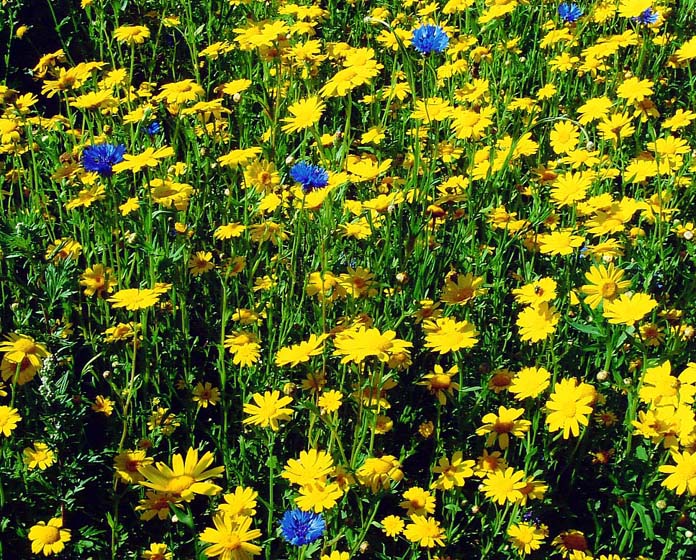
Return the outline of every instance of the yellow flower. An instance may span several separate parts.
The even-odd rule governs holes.
[[[125,170],[129,170],[135,173],[146,167],[155,167],[159,165],[162,159],[173,156],[175,151],[169,146],[165,146],[157,149],[150,147],[146,148],[142,153],[136,155],[128,154],[124,154],[124,161],[116,164],[111,168],[115,174]]]
[[[208,557],[220,556],[222,560],[246,560],[261,553],[261,547],[250,542],[250,541],[261,537],[261,531],[257,529],[250,529],[252,519],[248,517],[231,518],[223,513],[216,513],[213,518],[214,528],[207,528],[198,536],[202,542],[211,544],[204,551]]]
[[[403,473],[400,462],[393,456],[387,455],[377,458],[367,458],[356,474],[359,482],[365,486],[369,486],[374,494],[380,489],[389,490],[392,481],[398,482],[403,479]]]
[[[382,333],[376,328],[367,328],[363,326],[346,330],[337,335],[334,341],[335,349],[333,355],[342,357],[341,364],[352,362],[359,364],[371,356],[375,356],[380,362],[388,362],[393,355],[404,352],[408,353],[408,348],[412,347],[412,343],[396,338],[396,333],[390,330]]]
[[[49,449],[47,444],[39,442],[35,442],[32,447],[34,448],[28,447],[23,450],[23,461],[30,471],[31,470],[37,468],[44,470],[52,465],[55,460],[55,455],[53,451]]]
[[[592,266],[589,272],[584,274],[589,284],[583,285],[580,290],[586,295],[585,301],[592,309],[596,309],[602,302],[612,301],[627,289],[631,282],[623,279],[624,271],[620,269],[616,269],[611,262],[607,268],[602,264]]]
[[[578,385],[575,378],[561,380],[555,385],[554,390],[546,404],[547,414],[546,422],[551,433],[563,429],[563,438],[568,439],[571,435],[575,437],[579,436],[579,425],[587,426],[589,422],[588,418],[592,411],[591,405],[596,397],[587,391],[586,384],[582,383]]]
[[[505,471],[497,471],[489,473],[482,483],[482,488],[485,496],[502,506],[506,501],[512,503],[520,501],[524,498],[521,491],[526,485],[524,480],[525,476],[524,471],[515,471],[512,467],[508,467]]]
[[[515,297],[515,301],[522,304],[536,306],[542,303],[551,301],[556,298],[556,293],[557,285],[556,281],[551,278],[542,278],[525,285],[520,288],[511,290]]]
[[[85,287],[84,294],[90,296],[96,295],[100,297],[107,293],[113,292],[113,288],[117,283],[113,269],[97,263],[93,268],[88,267],[80,277],[79,284]]]
[[[138,310],[147,308],[153,306],[159,301],[160,291],[153,289],[127,289],[119,291],[112,296],[107,301],[111,302],[114,308],[120,308],[124,307],[128,310]]]
[[[657,306],[657,302],[647,294],[641,293],[637,293],[630,295],[623,294],[613,301],[608,301],[604,303],[604,309],[603,316],[612,324],[622,324],[630,326],[644,318],[649,313]]]
[[[262,395],[258,393],[253,394],[252,398],[256,404],[248,403],[244,405],[243,409],[249,416],[243,420],[243,424],[251,424],[258,425],[262,427],[269,427],[274,431],[279,431],[279,420],[289,420],[293,411],[289,408],[284,408],[294,400],[287,396],[281,397],[279,391],[275,390],[271,392],[267,391]]]
[[[435,497],[430,494],[430,492],[419,487],[411,487],[402,494],[405,500],[400,503],[401,507],[407,510],[407,515],[422,515],[433,514],[435,510],[436,501]]]
[[[524,413],[524,409],[507,408],[500,405],[498,414],[492,413],[486,414],[483,418],[484,425],[475,430],[477,435],[488,435],[484,446],[488,447],[492,446],[497,440],[501,450],[507,449],[509,442],[509,434],[519,438],[524,437],[524,434],[530,430],[531,422],[527,420],[518,420]]]
[[[221,503],[218,507],[218,511],[222,512],[227,516],[233,519],[239,517],[253,517],[256,513],[256,499],[259,493],[251,488],[237,486],[234,492],[226,494],[223,497],[225,503]]]
[[[0,344],[0,352],[5,352],[4,359],[14,364],[22,364],[24,360],[28,360],[31,365],[39,369],[42,364],[42,359],[50,355],[42,344],[35,342],[32,337],[20,334],[12,333],[7,336],[7,340]],[[7,380],[4,376],[2,377]]]
[[[676,465],[663,465],[658,468],[659,472],[671,474],[662,482],[662,486],[674,491],[678,495],[682,495],[687,489],[690,496],[696,496],[696,452],[692,453],[685,450],[682,454],[677,451],[671,451],[672,458]]]
[[[475,463],[473,460],[463,460],[463,454],[460,450],[453,454],[451,462],[445,457],[440,458],[438,462],[438,466],[433,468],[433,472],[440,475],[438,479],[431,484],[431,487],[439,490],[449,490],[455,487],[460,487],[464,486],[465,480],[474,475],[473,467]]]
[[[205,408],[210,404],[215,405],[219,402],[220,396],[219,390],[217,387],[213,387],[209,381],[204,384],[199,381],[196,386],[192,391],[193,395],[192,400],[197,403],[198,407]]]
[[[140,473],[139,469],[153,463],[153,459],[146,456],[146,451],[142,449],[137,450],[125,450],[118,454],[114,459],[114,468],[119,479],[126,484],[134,484],[144,480],[144,476]]]
[[[146,39],[150,37],[150,30],[145,26],[119,26],[114,32],[114,38],[120,42],[125,43],[129,45],[142,44]]]
[[[71,539],[70,529],[63,529],[63,522],[61,517],[49,519],[48,523],[40,521],[29,529],[28,537],[31,542],[31,549],[34,554],[42,553],[45,556],[59,553],[64,549],[65,543]]]
[[[444,546],[444,541],[445,535],[438,521],[433,518],[417,515],[410,515],[411,522],[406,527],[404,531],[404,535],[409,542],[417,543],[422,547],[432,548],[436,546]]]
[[[529,341],[533,343],[545,340],[549,335],[554,333],[556,325],[560,317],[554,306],[549,306],[548,303],[542,303],[536,307],[528,307],[522,310],[519,315],[516,324],[520,329],[520,336],[522,341]]]
[[[209,468],[215,458],[211,452],[207,452],[199,459],[197,449],[189,448],[185,458],[180,454],[173,454],[171,468],[163,462],[158,462],[154,465],[140,466],[139,471],[145,480],[140,481],[140,485],[150,488],[156,491],[169,494],[181,501],[190,502],[196,493],[211,496],[218,494],[222,488],[206,480],[213,478],[220,477],[224,471],[224,466]]]
[[[545,390],[549,386],[551,375],[549,371],[542,367],[527,367],[519,371],[513,378],[509,390],[514,396],[515,400],[523,400],[526,398],[535,398]]]
[[[17,409],[6,406],[0,406],[0,431],[5,437],[9,437],[14,429],[22,418],[18,413]]]
[[[547,532],[533,524],[525,523],[519,523],[509,527],[507,532],[510,542],[517,551],[522,554],[529,554],[533,551],[539,549],[543,541],[547,536]]]
[[[141,557],[145,560],[172,560],[173,557],[173,553],[168,551],[167,545],[163,543],[151,543],[149,550],[144,551]]]
[[[330,414],[337,411],[342,404],[343,394],[339,391],[333,390],[329,390],[322,393],[319,397],[317,403],[320,408],[322,413],[326,413]]]
[[[198,276],[215,268],[213,261],[213,257],[211,251],[198,251],[189,258],[188,264],[189,272],[194,276]]]
[[[382,529],[386,536],[391,537],[396,537],[403,532],[404,526],[405,525],[403,520],[397,516],[393,515],[389,515],[383,519],[381,523]]]
[[[444,285],[441,297],[441,302],[449,304],[455,304],[462,305],[469,302],[479,295],[486,291],[480,288],[484,280],[483,277],[475,277],[470,272],[465,275],[457,275],[456,282],[448,279]]]
[[[313,356],[321,354],[323,350],[323,344],[328,335],[324,334],[317,336],[312,334],[307,341],[303,341],[298,344],[282,348],[277,352],[275,362],[277,366],[284,366],[289,365],[293,367],[308,361]]]
[[[479,341],[476,337],[478,333],[473,325],[467,321],[458,321],[449,317],[427,320],[423,322],[423,328],[426,333],[425,340],[425,347],[433,349],[433,351],[444,354],[464,348],[471,348]]]
[[[152,99],[155,101],[165,101],[167,104],[175,106],[194,100],[204,95],[205,91],[202,87],[189,78],[182,81],[166,84],[161,87],[161,92]]]
[[[301,495],[294,500],[297,505],[301,510],[306,511],[312,510],[316,513],[319,513],[326,509],[330,509],[334,507],[339,499],[343,496],[343,492],[339,486],[334,482],[329,483],[323,482],[312,482],[307,484],[303,484],[299,491]]]
[[[431,394],[436,396],[440,405],[445,406],[446,402],[446,395],[453,396],[454,392],[459,390],[459,384],[451,380],[459,371],[458,366],[454,365],[446,373],[439,364],[435,364],[433,372],[427,374],[417,384],[427,387]]]
[[[293,484],[303,485],[315,482],[323,482],[333,469],[333,459],[327,452],[314,449],[307,451],[301,451],[299,459],[289,459],[287,464],[280,477],[288,479]]]
[[[307,129],[315,125],[321,117],[325,108],[324,103],[320,101],[317,96],[313,96],[306,99],[301,100],[291,105],[288,110],[293,116],[282,119],[286,124],[282,127],[282,131],[286,133],[292,133]]]
[[[319,560],[349,560],[350,556],[349,552],[336,551],[332,551],[330,555],[323,554]]]

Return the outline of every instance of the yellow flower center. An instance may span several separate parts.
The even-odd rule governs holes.
[[[512,422],[498,422],[493,426],[494,431],[500,434],[504,433],[508,433],[513,430],[514,423]]]
[[[568,418],[573,418],[576,416],[577,406],[575,402],[568,400],[564,405],[562,409],[562,414]]]
[[[611,298],[615,296],[617,292],[617,287],[616,282],[610,281],[602,284],[600,288],[600,293],[603,298]]]
[[[237,534],[232,533],[225,535],[221,542],[221,546],[227,550],[235,550],[240,548],[242,543]]]
[[[46,526],[42,528],[42,531],[40,539],[42,543],[47,544],[52,544],[60,540],[60,532],[58,528],[53,526]]]
[[[440,390],[449,388],[451,384],[451,379],[448,375],[442,374],[436,374],[430,379],[430,384],[433,390]]]
[[[168,492],[175,493],[180,493],[185,490],[189,488],[195,481],[193,477],[189,475],[180,475],[170,480],[167,484],[166,488]]]

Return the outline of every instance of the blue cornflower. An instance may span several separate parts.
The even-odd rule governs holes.
[[[564,23],[574,23],[583,15],[583,11],[577,4],[573,3],[569,3],[563,2],[558,7],[558,13]]]
[[[286,541],[295,546],[300,546],[314,542],[322,536],[326,528],[326,524],[322,515],[311,511],[302,511],[298,509],[286,511],[281,520],[280,525],[282,535]]]
[[[96,172],[102,176],[109,177],[113,173],[112,169],[113,165],[123,161],[126,148],[122,143],[117,145],[106,143],[86,147],[83,151],[82,156],[82,163],[86,171]]]
[[[411,43],[418,52],[423,55],[427,55],[433,52],[441,52],[445,50],[449,43],[449,38],[442,27],[430,24],[424,24],[413,31],[412,36]]]
[[[301,184],[304,193],[308,193],[315,189],[326,187],[329,180],[329,176],[327,171],[321,167],[303,162],[294,164],[290,171],[290,175],[293,180]]]
[[[659,17],[659,12],[655,11],[654,12],[652,8],[648,8],[641,13],[641,14],[637,16],[632,18],[633,21],[644,25],[650,25],[654,24],[658,21]]]
[[[153,136],[159,133],[162,129],[161,124],[157,121],[151,121],[146,128],[146,133],[151,136]]]

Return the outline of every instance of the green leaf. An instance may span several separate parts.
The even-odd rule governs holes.
[[[652,540],[654,539],[654,533],[653,524],[652,520],[648,514],[646,507],[641,504],[636,502],[632,502],[631,507],[637,514],[640,520],[642,529],[647,539]]]
[[[573,328],[583,333],[588,334],[594,336],[599,336],[603,333],[598,327],[586,324],[573,321],[567,321],[568,324]]]

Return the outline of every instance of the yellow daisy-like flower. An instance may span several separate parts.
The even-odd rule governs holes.
[[[159,301],[160,291],[155,289],[125,289],[117,292],[111,297],[107,301],[111,302],[114,308],[120,308],[124,307],[128,310],[139,310],[151,307]]]
[[[261,547],[249,541],[262,537],[259,529],[250,529],[252,521],[250,517],[231,518],[223,513],[216,513],[213,518],[214,528],[207,527],[199,536],[202,542],[211,544],[204,551],[208,557],[219,557],[223,560],[246,560],[261,553]]]
[[[446,373],[439,364],[435,364],[433,372],[425,375],[417,384],[427,387],[431,394],[435,395],[442,406],[446,405],[446,395],[452,397],[455,391],[459,390],[459,384],[451,380],[459,371],[458,366],[452,366]]]
[[[526,305],[537,306],[542,303],[551,301],[556,298],[557,282],[551,278],[542,278],[525,285],[520,288],[512,290],[516,302]]]
[[[531,425],[531,421],[518,419],[524,414],[524,409],[507,408],[500,405],[498,414],[492,413],[486,414],[482,420],[485,423],[475,431],[477,435],[488,435],[484,446],[491,447],[497,440],[501,450],[505,450],[509,445],[509,434],[521,439],[528,432]]]
[[[131,45],[144,43],[145,40],[150,37],[150,30],[144,26],[119,26],[114,32],[114,37],[117,41]]]
[[[286,466],[281,475],[293,484],[303,485],[319,481],[324,481],[330,474],[333,469],[333,458],[326,452],[315,449],[311,449],[307,451],[301,451],[299,459],[289,459]]]
[[[256,499],[259,493],[251,488],[237,486],[234,492],[223,495],[224,502],[218,506],[218,511],[222,512],[229,517],[233,518],[240,517],[253,517],[256,513]]]
[[[647,294],[641,293],[636,293],[631,295],[622,294],[620,297],[613,301],[605,302],[603,316],[612,324],[622,324],[630,326],[644,318],[649,313],[657,306],[657,302]]]
[[[432,548],[436,546],[444,546],[445,535],[438,521],[431,517],[427,517],[418,515],[410,515],[411,522],[406,527],[404,531],[404,535],[409,542],[418,543],[420,547]]]
[[[467,303],[474,299],[477,295],[484,293],[484,289],[480,288],[484,281],[484,277],[476,277],[470,272],[465,275],[457,275],[456,282],[451,280],[447,280],[444,285],[441,297],[441,302],[454,305],[462,305]]]
[[[381,520],[382,530],[386,536],[391,537],[396,537],[402,533],[404,529],[405,524],[403,520],[399,517],[395,515],[390,515]]]
[[[426,333],[425,340],[425,347],[433,349],[433,351],[444,354],[464,348],[472,348],[478,341],[478,333],[473,325],[467,321],[458,321],[450,317],[446,317],[433,320],[428,320],[423,322],[423,328]]]
[[[340,391],[334,390],[329,390],[322,393],[318,398],[317,403],[323,413],[332,413],[337,411],[342,404],[343,395]]]
[[[70,541],[71,537],[70,530],[63,528],[63,522],[61,517],[49,519],[48,523],[40,521],[29,529],[28,537],[31,542],[31,549],[34,554],[42,554],[46,556],[60,553],[64,548],[66,542]]]
[[[125,450],[118,454],[114,459],[114,468],[120,481],[126,484],[134,484],[144,480],[144,476],[140,473],[139,469],[153,463],[153,458],[147,457],[145,449],[137,450]]]
[[[47,444],[39,442],[35,442],[32,447],[28,447],[23,450],[23,461],[30,471],[31,470],[37,468],[44,470],[52,465],[55,460],[55,453],[49,448]]]
[[[144,560],[172,560],[173,556],[173,553],[168,551],[167,545],[163,543],[150,543],[150,549],[143,552],[142,557]]]
[[[275,390],[270,392],[266,391],[263,395],[256,393],[251,397],[256,404],[248,403],[244,405],[243,409],[249,416],[243,420],[243,424],[251,424],[258,425],[262,427],[269,427],[274,431],[279,431],[279,421],[289,420],[293,412],[291,408],[285,408],[294,400],[290,397],[286,396],[281,397],[279,391]]]
[[[193,390],[192,400],[201,408],[206,408],[210,405],[217,405],[220,399],[220,393],[218,387],[213,387],[210,382],[205,382],[205,384],[199,382]]]
[[[529,554],[533,551],[539,549],[543,541],[547,536],[547,532],[533,524],[525,523],[519,523],[509,527],[507,533],[511,544],[520,554]]]
[[[403,352],[408,353],[408,348],[412,347],[412,343],[407,341],[396,338],[396,332],[389,330],[382,333],[377,329],[361,326],[354,329],[349,329],[338,334],[334,341],[335,349],[333,355],[338,356],[343,356],[341,363],[361,363],[371,356],[375,356],[380,362],[388,362],[393,355]]]
[[[430,492],[419,487],[410,488],[402,494],[404,499],[399,506],[407,510],[407,515],[425,515],[434,513],[436,504],[436,499]]]
[[[5,352],[4,359],[14,364],[22,364],[23,360],[27,360],[31,365],[39,369],[42,364],[42,359],[50,355],[42,344],[35,342],[32,337],[13,333],[7,336],[7,340],[0,344],[0,352]]]
[[[325,109],[325,105],[317,96],[313,96],[306,99],[301,100],[291,105],[288,110],[293,116],[282,119],[286,124],[282,127],[282,131],[288,134],[304,130],[313,126],[319,121]]]
[[[678,495],[682,495],[687,489],[690,496],[696,496],[696,452],[692,453],[685,451],[682,454],[677,451],[672,451],[671,456],[676,465],[663,465],[658,468],[659,472],[666,473],[670,475],[662,482],[662,486],[674,491]]]
[[[526,398],[535,398],[545,390],[549,386],[551,375],[549,371],[542,367],[527,367],[519,371],[513,378],[509,390],[514,396],[515,400],[523,400]]]
[[[313,482],[315,483],[304,484],[299,491],[301,495],[294,500],[300,510],[307,511],[313,510],[316,513],[333,508],[339,499],[343,496],[343,492],[336,482]]]
[[[158,462],[154,465],[140,466],[139,471],[145,480],[140,481],[140,485],[150,488],[158,492],[165,493],[184,501],[188,502],[192,500],[195,494],[200,494],[211,496],[218,494],[222,488],[206,480],[220,477],[224,471],[224,466],[209,468],[215,458],[211,452],[205,452],[199,461],[198,450],[189,447],[185,458],[180,454],[173,454],[171,468],[163,462]]]
[[[589,422],[589,415],[593,412],[591,406],[595,396],[587,391],[584,383],[578,385],[575,378],[564,379],[557,383],[546,405],[548,415],[545,421],[552,433],[563,429],[563,438],[568,439],[571,435],[576,438],[579,434],[579,425],[587,426]]]
[[[504,471],[497,471],[490,473],[483,482],[482,487],[486,497],[502,506],[506,501],[512,503],[517,502],[523,499],[522,489],[526,486],[524,471],[515,471],[513,467],[509,467]]]
[[[392,481],[398,482],[403,479],[404,474],[401,468],[401,464],[396,457],[389,455],[385,455],[378,458],[367,458],[356,474],[360,483],[371,488],[372,492],[375,493],[380,489],[386,490],[390,488]]]
[[[438,465],[433,468],[433,473],[441,475],[431,484],[431,488],[445,491],[456,487],[460,487],[464,486],[466,479],[471,477],[474,473],[473,468],[476,462],[472,460],[464,460],[462,451],[458,451],[453,454],[451,461],[446,457],[439,458]]]
[[[0,406],[0,431],[5,437],[9,437],[14,429],[22,418],[18,413],[18,409],[5,406]]]
[[[585,273],[585,277],[589,283],[580,288],[581,292],[586,295],[585,301],[592,309],[596,309],[603,301],[613,301],[630,286],[630,281],[622,280],[625,271],[616,268],[611,262],[608,267],[602,265],[593,265],[589,272]]]
[[[213,257],[211,251],[199,251],[190,257],[188,264],[190,274],[194,276],[198,276],[215,268],[213,261]]]
[[[555,329],[560,317],[554,306],[550,306],[546,303],[542,303],[536,307],[527,307],[521,311],[515,324],[520,328],[520,336],[522,341],[529,341],[533,343],[545,340],[549,335],[554,333]]]
[[[317,336],[312,334],[307,341],[303,341],[298,344],[282,348],[277,352],[275,362],[277,366],[284,366],[289,365],[293,367],[308,361],[313,356],[321,354],[323,350],[323,344],[328,335],[324,334]]]

